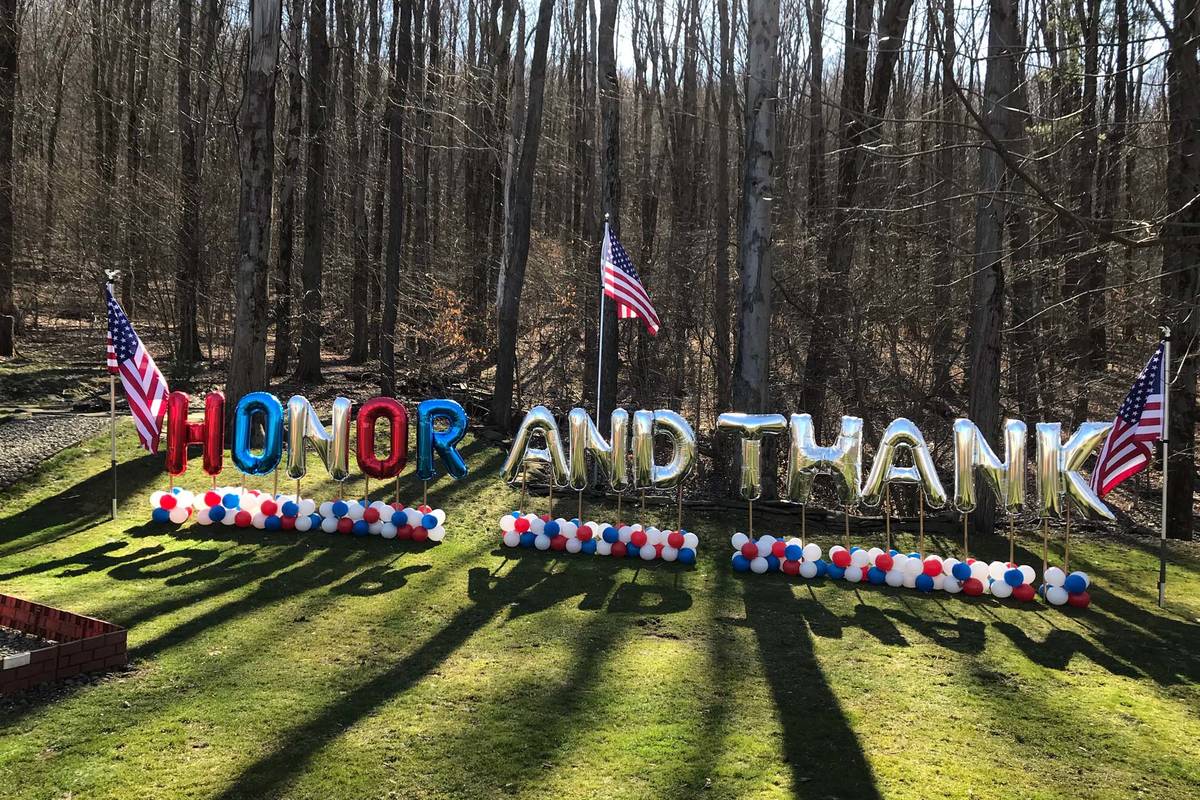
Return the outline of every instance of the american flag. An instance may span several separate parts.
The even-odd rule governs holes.
[[[601,261],[603,288],[604,295],[613,299],[617,305],[619,319],[640,318],[651,335],[656,335],[660,327],[660,321],[636,270],[625,250],[607,226],[601,252]]]
[[[1093,489],[1102,497],[1127,478],[1146,468],[1153,455],[1152,445],[1162,438],[1165,426],[1163,411],[1165,385],[1164,364],[1164,344],[1161,343],[1139,376],[1119,409],[1112,428],[1105,441],[1091,479]]]
[[[110,284],[105,289],[108,321],[107,346],[107,368],[110,373],[119,374],[142,446],[152,452],[157,452],[168,392],[167,382],[137,335],[125,313],[115,299]]]

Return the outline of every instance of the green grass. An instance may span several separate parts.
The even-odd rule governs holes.
[[[109,523],[106,439],[66,451],[23,484],[0,493],[0,590],[119,622],[130,629],[132,670],[95,683],[0,704],[0,798],[45,798],[608,798],[968,797],[1195,798],[1200,792],[1200,569],[1194,548],[1180,548],[1170,570],[1168,611],[1153,607],[1157,562],[1153,546],[1135,541],[1075,541],[1071,563],[1094,576],[1094,607],[1084,612],[817,581],[731,573],[727,537],[738,519],[690,518],[704,543],[695,569],[564,555],[500,552],[496,519],[517,497],[495,477],[501,453],[470,443],[471,479],[432,485],[431,502],[448,510],[450,537],[438,548],[331,536],[147,525],[146,494],[165,485],[160,458],[138,455],[129,430],[122,435],[121,514]],[[984,555],[1001,555],[1006,544],[976,541]],[[194,460],[186,484],[199,489],[205,479]],[[420,487],[409,477],[402,489],[411,500]]]

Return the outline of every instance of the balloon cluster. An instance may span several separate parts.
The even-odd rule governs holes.
[[[1068,574],[1062,569],[1058,567],[1049,567],[1044,574],[1044,582],[1040,591],[1051,605],[1059,606],[1068,605],[1077,608],[1087,608],[1090,604],[1091,599],[1088,590],[1090,586],[1090,578],[1084,573],[1080,571],[1075,571]]]
[[[1032,567],[997,561],[987,562],[971,559],[964,562],[931,554],[922,559],[918,553],[905,554],[895,550],[831,547],[828,560],[822,560],[822,549],[814,543],[802,544],[798,538],[786,539],[764,535],[753,541],[744,533],[738,532],[730,538],[733,547],[732,566],[735,571],[756,573],[777,572],[807,578],[827,577],[836,580],[911,588],[924,592],[940,591],[971,596],[990,594],[1000,599],[1011,597],[1024,602],[1032,600],[1036,593],[1032,583],[1036,575]]]
[[[445,511],[424,505],[414,508],[378,500],[340,500],[318,503],[312,499],[283,494],[277,495],[235,487],[217,487],[197,494],[177,487],[168,492],[156,491],[151,496],[152,519],[157,522],[185,523],[194,513],[196,522],[201,525],[220,524],[245,528],[306,532],[312,530],[360,536],[377,535],[385,539],[440,542],[446,537]]]
[[[515,511],[501,517],[499,524],[503,543],[509,547],[519,547],[628,558],[639,558],[646,561],[658,560],[688,564],[695,564],[698,538],[694,533],[682,530],[674,531],[636,525],[613,525],[590,521],[582,523],[577,519],[552,519],[547,515],[523,514]]]

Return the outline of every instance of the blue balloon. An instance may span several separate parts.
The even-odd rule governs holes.
[[[162,507],[153,509],[152,514],[152,521],[160,523],[165,523],[170,521],[169,511]]]
[[[510,515],[515,519],[516,518],[520,518],[522,515],[520,511],[516,510],[513,510]]]
[[[886,574],[883,570],[878,567],[872,567],[868,570],[867,577],[869,583],[879,585],[884,583]]]
[[[768,565],[768,571],[771,572],[779,571],[780,567],[780,560],[772,554],[766,557]]]
[[[923,573],[922,573],[915,579],[915,586],[919,591],[928,593],[932,591],[934,587],[934,581],[932,577]]]
[[[211,520],[215,522],[220,522],[226,516],[226,508],[222,505],[217,505],[209,508],[209,515]]]
[[[530,548],[534,546],[536,536],[537,535],[530,531],[521,534],[519,545],[524,548]]]
[[[556,521],[552,520],[544,524],[544,531],[545,535],[552,537],[556,536],[560,530],[559,524]],[[428,517],[432,515],[425,515]]]
[[[891,548],[889,551],[889,555],[894,556],[898,555],[899,551],[895,548]]]
[[[223,496],[222,500],[222,504],[225,508],[234,509],[238,507],[240,500],[239,495],[235,493],[228,493]]]
[[[1021,586],[1024,582],[1024,577],[1020,569],[1012,568],[1005,571],[1003,578],[1005,583],[1015,588]]]
[[[572,524],[576,526],[577,528],[581,526],[582,525],[581,521],[577,518],[572,518],[571,520]]]
[[[597,541],[593,538],[582,542],[581,547],[581,553],[588,554],[594,554],[597,548]]]
[[[438,454],[447,472],[457,480],[468,475],[468,467],[455,446],[464,438],[467,428],[467,413],[460,404],[450,399],[431,399],[419,403],[417,425],[417,477],[424,481],[433,480],[437,475],[434,463],[434,452]],[[435,430],[434,423],[438,419],[448,423],[446,430]]]
[[[283,434],[283,407],[278,398],[268,392],[251,392],[240,399],[234,413],[234,433],[231,446],[231,457],[236,467],[246,475],[266,475],[276,469],[281,458]],[[256,455],[251,449],[252,422],[257,415],[262,415],[264,438],[262,450]]]
[[[407,524],[407,516],[404,511],[393,511],[391,518],[391,523],[397,527]]]
[[[274,531],[280,530],[282,526],[280,517],[276,515],[269,515],[265,517],[264,524],[264,529]]]
[[[739,552],[732,555],[732,563],[733,569],[737,572],[748,572],[750,568],[750,563],[748,559]],[[682,556],[682,550],[679,555]]]
[[[953,565],[952,572],[953,577],[960,581],[965,581],[971,577],[971,567],[963,561]]]
[[[348,513],[348,504],[341,500],[339,500],[332,503],[331,508],[331,513],[336,517],[340,518],[344,516]]]
[[[631,558],[640,557],[640,548],[639,548],[631,543],[628,543],[626,547],[626,557]]]
[[[361,519],[353,523],[352,530],[353,534],[357,536],[366,536],[369,532],[369,523]]]
[[[690,548],[681,548],[678,552],[677,560],[682,563],[690,565],[695,563],[696,559],[696,553],[694,549]],[[737,557],[741,557],[739,553]],[[748,567],[748,560],[747,563],[747,569]]]
[[[826,575],[828,571],[828,564],[823,559],[819,559],[814,562],[817,569],[817,573],[815,577],[821,577]]]
[[[796,544],[789,544],[785,549],[785,559],[793,561],[797,561],[801,559],[803,555],[803,548]]]
[[[833,580],[839,580],[844,579],[845,569],[832,563],[829,563],[826,568],[826,575]]]
[[[320,530],[322,520],[319,514],[314,513],[308,516],[311,522],[311,528],[316,530]]]
[[[172,488],[171,491],[172,494],[179,494],[182,490],[182,488],[177,486]]]
[[[1067,576],[1062,587],[1070,594],[1077,594],[1087,589],[1087,583],[1083,575],[1078,572],[1074,572]]]
[[[851,553],[861,550],[862,548],[858,546],[852,546],[850,550]]]
[[[424,514],[421,521],[421,526],[429,530],[438,527],[438,521],[436,517],[431,514]]]
[[[299,513],[299,507],[297,503],[293,501],[287,501],[282,504],[282,515],[288,517],[296,517]]]
[[[605,528],[601,535],[604,541],[611,544],[619,541],[619,533],[617,529],[611,526]]]
[[[920,559],[920,554],[916,552],[911,552],[908,554],[910,558],[913,558]]]

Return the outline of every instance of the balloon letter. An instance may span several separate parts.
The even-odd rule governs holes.
[[[569,465],[569,482],[571,487],[577,490],[586,489],[588,482],[586,455],[591,452],[602,472],[606,475],[613,490],[620,492],[629,488],[628,454],[629,450],[629,415],[625,409],[614,409],[611,416],[611,435],[609,441],[605,441],[587,411],[582,408],[573,408],[568,416]]]
[[[380,396],[366,401],[361,407],[356,420],[356,452],[357,462],[362,472],[367,476],[381,480],[395,477],[403,471],[407,457],[408,431],[408,416],[405,406],[393,398]],[[376,456],[375,443],[376,424],[381,417],[389,420],[390,434],[390,450],[387,458],[381,460]]]
[[[294,479],[301,479],[307,472],[305,441],[309,442],[322,458],[331,477],[338,482],[345,481],[349,476],[349,449],[351,400],[339,396],[333,401],[331,431],[326,429],[308,400],[304,396],[295,395],[288,400],[288,475]]]
[[[423,480],[431,480],[436,477],[433,455],[436,451],[448,473],[457,480],[467,476],[468,468],[455,445],[465,437],[467,426],[467,414],[460,404],[450,399],[432,399],[421,402],[418,407],[417,456],[417,476]],[[445,430],[436,430],[434,423],[439,419],[446,423]]]
[[[728,412],[718,416],[718,427],[741,432],[741,454],[740,491],[743,498],[749,500],[757,499],[761,493],[762,484],[761,463],[761,440],[764,435],[778,434],[787,428],[788,422],[781,414],[752,414]]]
[[[1065,444],[1061,441],[1061,425],[1057,423],[1038,423],[1036,427],[1037,449],[1036,485],[1039,496],[1040,514],[1044,517],[1060,517],[1063,510],[1063,498],[1066,494],[1081,507],[1108,521],[1115,521],[1113,513],[1092,489],[1089,482],[1079,471],[1093,450],[1101,444],[1112,427],[1112,423],[1085,422],[1073,433]]]
[[[843,416],[838,438],[832,447],[817,447],[812,419],[809,414],[792,414],[789,421],[790,441],[787,480],[787,497],[794,502],[804,504],[809,501],[815,476],[822,474],[832,475],[835,481],[839,500],[845,506],[855,506],[860,498],[860,487],[862,480],[862,448],[863,420],[857,417]]]
[[[960,417],[953,424],[954,448],[954,505],[961,513],[968,513],[976,507],[975,474],[977,469],[985,485],[992,490],[1001,506],[1011,513],[1018,511],[1025,501],[1026,481],[1025,477],[1027,428],[1023,422],[1013,419],[1005,420],[1003,429],[1005,458],[1002,462],[988,444],[983,434],[971,420]]]
[[[934,507],[943,506],[946,500],[946,493],[937,475],[928,446],[920,430],[907,418],[896,418],[885,431],[871,469],[863,488],[862,499],[867,505],[876,506],[881,502],[886,485],[891,483],[919,485],[923,490],[927,501]],[[897,454],[902,449],[909,450],[913,462],[911,466],[901,467],[894,464]]]
[[[282,453],[283,425],[283,408],[278,398],[269,393],[260,391],[248,394],[241,398],[235,410],[234,419],[234,433],[231,449],[231,457],[236,467],[246,475],[267,475],[278,466]],[[264,438],[262,450],[257,455],[251,451],[251,434],[254,417],[260,413],[263,419]]]
[[[523,475],[531,475],[542,470],[547,470],[553,485],[566,485],[568,480],[567,462],[557,425],[551,412],[546,407],[539,405],[529,411],[516,432],[511,449],[501,469],[502,478],[510,484],[520,483]],[[539,433],[546,444],[544,448],[532,447],[532,438]]]
[[[634,476],[639,486],[666,489],[674,488],[690,473],[695,461],[696,449],[696,438],[691,426],[676,412],[665,410],[648,411],[639,409],[634,416],[633,446],[635,465]],[[673,440],[672,459],[666,464],[660,466],[654,462],[654,437],[659,434],[666,434]]]
[[[166,468],[171,475],[181,475],[187,470],[188,445],[199,444],[202,448],[204,471],[211,476],[216,476],[221,472],[223,464],[224,433],[224,395],[220,392],[209,393],[205,399],[204,422],[194,423],[188,421],[189,399],[187,393],[176,391],[170,394],[167,401],[168,420],[167,435]]]

